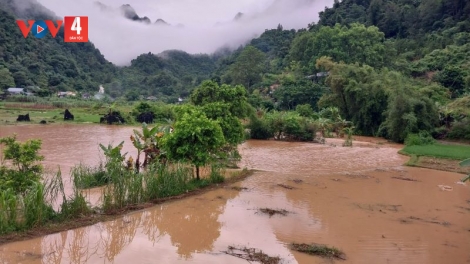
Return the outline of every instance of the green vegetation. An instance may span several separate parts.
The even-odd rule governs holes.
[[[293,250],[294,250],[312,255],[318,256],[326,258],[332,258],[344,260],[346,259],[344,253],[340,250],[336,248],[318,244],[302,244],[294,243],[290,245]]]
[[[431,145],[437,142],[436,141],[436,140],[432,138],[432,136],[428,133],[426,131],[422,131],[418,134],[408,134],[407,138],[405,140],[405,145],[408,146],[412,146],[419,145],[417,146],[424,145]]]
[[[78,188],[82,189],[86,189],[105,185],[109,183],[109,178],[104,167],[104,163],[100,163],[97,167],[91,167],[84,164],[80,164],[72,168],[71,173],[71,177],[74,181],[74,185]]]
[[[412,156],[413,162],[410,160],[410,164],[417,162],[420,156],[423,156],[448,159],[461,160],[470,157],[470,146],[462,145],[451,145],[441,144],[437,143],[435,139],[426,131],[421,131],[417,134],[408,134],[408,135],[405,141],[405,148],[400,151],[400,153]]]
[[[274,257],[268,255],[261,250],[260,250],[253,248],[228,246],[228,250],[226,251],[221,251],[224,253],[247,261],[250,263],[255,262],[263,264],[277,264],[281,263],[282,259],[278,256]]]
[[[61,176],[60,171],[54,176],[43,180],[43,167],[38,163],[44,158],[38,154],[42,142],[38,140],[32,140],[21,143],[17,142],[15,136],[0,139],[0,143],[5,145],[0,172],[0,234],[24,230],[43,225],[50,221],[58,221],[73,217],[77,217],[89,214],[89,209],[86,205],[84,197],[75,189],[72,198],[66,199]],[[57,199],[60,194],[63,199],[59,211],[54,211],[51,204]]]
[[[458,164],[462,167],[470,167],[470,158],[465,160],[464,160]],[[469,181],[470,181],[470,172],[469,175],[468,175],[461,180],[462,182]]]
[[[470,157],[470,146],[458,145],[431,144],[433,145],[418,145],[406,146],[401,152],[401,153],[410,155],[423,156],[442,158],[449,159],[462,160],[466,159]]]
[[[12,137],[0,138],[0,144],[6,145],[4,146],[2,163],[0,166],[0,191],[4,191],[10,189],[17,193],[24,194],[33,186],[39,182],[43,169],[43,167],[37,163],[45,158],[37,153],[41,146],[41,140],[29,140],[22,144],[16,141],[16,135]],[[10,162],[12,166],[7,166],[5,162]]]
[[[198,105],[186,105],[176,106],[173,113],[176,118],[173,125],[156,126],[151,128],[144,122],[141,131],[134,130],[130,140],[139,153],[135,160],[121,152],[124,142],[117,145],[100,146],[106,159],[97,166],[92,167],[81,164],[72,169],[73,195],[66,198],[60,172],[54,177],[45,178],[40,161],[44,158],[38,154],[41,144],[40,140],[33,140],[18,144],[15,137],[1,138],[0,143],[5,144],[4,159],[0,168],[0,234],[24,230],[54,222],[89,216],[92,212],[82,194],[80,189],[101,186],[103,202],[99,208],[106,214],[112,214],[137,205],[168,197],[179,195],[225,181],[223,167],[227,160],[234,158],[233,152],[243,140],[243,128],[240,121],[236,116],[244,117],[246,101],[243,88],[224,85],[216,97],[202,92],[211,87],[218,87],[216,83],[207,82],[195,91],[193,98]],[[52,210],[52,204],[59,196],[62,200],[58,211]],[[210,167],[210,173],[201,178],[200,167]],[[153,105],[137,104],[136,109],[152,109]],[[237,94],[237,100],[228,100],[233,94]],[[196,167],[196,177],[193,177],[192,165]],[[145,155],[144,160],[140,162],[141,154]],[[110,112],[114,111],[115,106],[111,105]]]
[[[296,111],[272,111],[264,112],[260,110],[255,114],[250,117],[250,121],[247,126],[249,130],[249,137],[253,139],[269,139],[273,137],[277,140],[312,141],[317,140],[321,141],[321,138],[332,137],[343,137],[346,130],[350,140],[354,131],[351,122],[345,120],[341,117],[337,108],[333,107],[329,107],[317,112],[310,112],[307,117]],[[319,139],[317,136],[317,132],[320,132]]]
[[[101,146],[106,157],[105,161],[96,168],[80,165],[72,169],[73,194],[66,198],[60,170],[54,177],[42,177],[42,166],[38,163],[43,158],[37,154],[40,148],[40,141],[34,140],[19,144],[14,137],[0,139],[5,146],[4,158],[8,163],[3,163],[0,172],[1,187],[0,192],[0,235],[16,231],[20,231],[42,226],[48,223],[56,223],[91,215],[92,211],[79,189],[105,185],[102,191],[103,203],[100,208],[105,214],[112,214],[138,204],[154,201],[163,198],[182,194],[225,181],[223,174],[218,165],[212,162],[210,175],[201,179],[193,178],[193,169],[185,163],[179,163],[175,160],[170,159],[168,163],[161,160],[150,160],[146,170],[141,172],[135,169],[136,165],[132,163],[132,158],[126,161],[126,154],[121,154],[122,143],[117,146]],[[55,211],[52,207],[52,203],[58,198],[62,199],[59,210]]]
[[[344,133],[343,127],[333,129],[318,116],[323,109],[338,109],[340,116],[354,124],[354,135],[381,136],[396,142],[404,142],[408,135],[426,131],[436,139],[469,139],[470,131],[470,43],[470,4],[464,1],[444,1],[439,0],[419,1],[402,0],[382,1],[341,0],[321,12],[319,21],[299,30],[286,30],[280,25],[274,29],[267,30],[248,44],[233,51],[222,50],[210,55],[192,55],[176,50],[166,51],[161,54],[143,54],[132,60],[130,66],[116,67],[105,60],[98,50],[89,43],[60,45],[62,38],[44,38],[40,43],[31,38],[24,39],[17,31],[14,19],[20,12],[7,1],[1,1],[0,38],[4,49],[0,50],[0,88],[14,86],[29,87],[45,98],[58,90],[73,90],[79,92],[96,91],[101,83],[107,94],[122,101],[139,101],[149,96],[155,96],[161,103],[141,103],[128,111],[120,111],[131,123],[143,114],[151,113],[154,117],[153,123],[162,123],[177,119],[174,107],[162,103],[177,103],[179,96],[189,101],[200,109],[208,119],[220,123],[228,148],[232,143],[240,142],[239,133],[241,128],[235,119],[250,118],[251,138],[265,138],[285,136],[292,140],[312,140],[314,130],[324,132],[323,137]],[[22,11],[21,15],[36,18],[51,17],[51,12],[37,6]],[[254,116],[254,112],[263,113],[266,117],[260,115]],[[238,101],[239,95],[248,103]],[[85,121],[92,118],[80,117]]]

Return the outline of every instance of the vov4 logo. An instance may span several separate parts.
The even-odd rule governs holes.
[[[56,24],[51,20],[40,20],[42,21],[28,20],[28,27],[24,20],[15,20],[24,37],[26,39],[31,31],[33,36],[40,39],[46,36],[49,32],[54,39],[63,23],[64,27],[64,42],[88,42],[88,16],[67,16],[62,20],[56,20]]]

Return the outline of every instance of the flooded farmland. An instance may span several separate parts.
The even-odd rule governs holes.
[[[282,263],[470,263],[470,187],[456,183],[463,175],[447,172],[401,166],[409,158],[396,154],[401,145],[386,144],[375,139],[357,137],[353,148],[341,147],[342,140],[327,138],[327,145],[268,141],[248,141],[239,147],[243,158],[239,166],[258,170],[252,176],[234,185],[128,214],[116,220],[24,241],[0,245],[0,263],[236,263],[247,263],[247,261],[224,253],[231,246],[255,248],[271,256],[279,256]],[[66,172],[79,161],[95,165],[99,160],[99,142],[106,145],[112,141],[117,144],[125,140],[124,151],[134,155],[132,146],[128,139],[133,128],[89,125],[49,125],[45,126],[7,126],[1,128],[0,137],[16,133],[19,139],[43,138],[42,154],[46,157],[45,164],[54,168],[60,164],[67,182]],[[324,243],[340,249],[345,253],[346,260],[332,260],[311,256],[291,250],[289,243]],[[260,207],[287,211],[285,215],[268,215],[261,212]]]

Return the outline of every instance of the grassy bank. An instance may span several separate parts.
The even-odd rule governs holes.
[[[415,155],[419,157],[422,156],[447,159],[458,160],[463,160],[470,157],[470,146],[460,145],[449,145],[437,143],[436,144],[426,145],[419,145],[405,146],[405,148],[400,151],[402,154],[411,155]]]
[[[465,174],[470,173],[470,168],[460,166],[459,162],[470,157],[470,146],[468,145],[447,144],[441,143],[432,143],[434,144],[414,145],[408,145],[398,152],[404,155],[410,156],[410,160],[405,164],[408,166],[420,167],[453,172]]]
[[[106,221],[111,221],[117,219],[127,213],[151,207],[155,205],[170,201],[181,199],[197,195],[203,194],[210,191],[221,188],[225,188],[252,175],[254,171],[245,169],[231,172],[224,182],[216,184],[206,184],[197,188],[167,197],[151,199],[147,202],[138,204],[131,204],[122,208],[119,210],[114,210],[107,213],[91,211],[87,214],[83,214],[76,217],[59,221],[50,221],[41,225],[31,228],[26,231],[14,232],[10,232],[7,234],[0,235],[0,245],[8,243],[30,239],[43,236],[68,230],[87,226]]]
[[[105,104],[93,102],[82,101],[62,100],[64,101],[50,102],[0,102],[0,124],[11,124],[20,123],[16,121],[18,115],[29,114],[31,121],[22,123],[38,123],[43,120],[49,123],[99,123],[101,117],[107,113],[109,109]],[[66,108],[74,115],[74,121],[64,121],[64,114]],[[128,113],[132,110],[132,106],[122,105],[116,109],[123,113]]]

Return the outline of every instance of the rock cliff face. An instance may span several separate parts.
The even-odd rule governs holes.
[[[151,22],[151,20],[147,17],[142,17],[138,16],[136,12],[133,7],[128,4],[124,4],[126,5],[122,5],[120,8],[121,11],[124,16],[125,17],[131,20],[141,22],[148,24],[152,23]]]
[[[154,24],[158,25],[162,25],[169,26],[171,25],[164,20],[160,18],[156,20]]]
[[[152,24],[152,23],[151,19],[146,16],[142,17],[139,16],[133,7],[129,4],[125,4],[116,9],[116,8],[111,7],[104,4],[96,0],[95,4],[101,11],[106,12],[110,12],[117,11],[121,13],[123,17],[130,20],[147,24]],[[153,23],[154,25],[158,25],[171,26],[171,24],[160,18]]]
[[[233,20],[236,21],[241,20],[239,19],[243,18],[244,14],[240,12],[238,12],[234,18]]]

